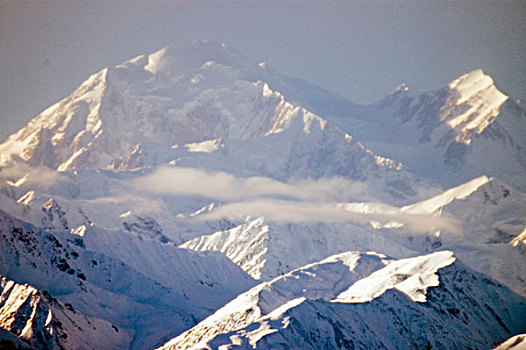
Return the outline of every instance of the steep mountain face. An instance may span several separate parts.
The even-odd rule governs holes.
[[[214,43],[203,43],[195,46],[166,48],[148,56],[140,56],[116,67],[105,69],[93,75],[70,96],[44,111],[18,133],[9,139],[3,147],[3,157],[15,155],[33,164],[42,164],[60,171],[81,168],[106,168],[111,166],[132,167],[133,159],[140,158],[150,163],[156,160],[138,156],[146,148],[155,146],[167,153],[171,146],[189,144],[218,138],[243,139],[281,132],[296,116],[305,120],[307,132],[313,122],[322,128],[325,122],[303,109],[288,103],[280,93],[271,90],[267,84],[248,78],[255,74],[250,71],[263,69],[240,57],[234,52]],[[115,134],[126,136],[114,139]]]
[[[90,227],[82,235],[59,232],[45,231],[1,213],[0,230],[2,237],[0,244],[0,267],[3,274],[9,278],[31,284],[54,295],[60,296],[60,300],[87,315],[108,320],[133,335],[132,348],[152,347],[164,337],[181,332],[239,293],[252,285],[251,281],[239,268],[220,256],[204,256],[152,241],[144,241],[119,232],[112,232]]]
[[[218,44],[212,43],[202,43],[191,46],[166,48],[148,56],[140,56],[121,65],[103,70],[93,75],[70,96],[47,109],[0,146],[1,162],[6,165],[10,160],[20,158],[34,165],[43,165],[61,171],[76,169],[112,169],[127,170],[156,165],[173,161],[182,166],[192,163],[212,162],[215,170],[231,170],[244,161],[244,171],[284,180],[294,177],[342,176],[361,181],[370,180],[380,186],[379,195],[399,200],[415,196],[419,181],[398,163],[375,155],[360,143],[301,106],[291,104],[281,92],[275,91],[259,78],[268,78],[273,85],[283,87],[294,97],[303,86],[286,88],[286,79]],[[311,97],[310,89],[304,93]]]
[[[105,320],[87,317],[78,311],[70,304],[63,304],[47,292],[41,292],[31,286],[21,285],[2,277],[0,283],[1,290],[0,303],[0,327],[22,340],[27,344],[20,344],[15,341],[10,341],[14,348],[26,346],[41,349],[120,349],[129,347],[132,337],[123,330]],[[3,346],[8,347],[9,341],[7,336],[3,336],[4,341]]]
[[[370,107],[369,111],[353,114],[348,118],[338,118],[336,122],[366,144],[370,148],[377,153],[400,161],[418,175],[437,180],[448,187],[460,184],[480,175],[486,175],[496,177],[522,191],[526,189],[526,143],[526,111],[522,105],[508,97],[496,88],[492,79],[480,70],[476,70],[460,77],[440,90],[424,92],[409,89],[406,85],[400,86],[387,97]]]
[[[431,198],[402,208],[385,207],[372,203],[346,203],[347,209],[364,216],[364,222],[326,223],[285,223],[265,222],[264,218],[249,218],[245,223],[207,235],[200,236],[184,243],[179,247],[199,251],[220,251],[256,279],[269,280],[290,270],[321,259],[329,255],[352,249],[359,249],[363,251],[376,250],[397,258],[407,257],[419,253],[448,249],[455,251],[458,257],[471,268],[491,276],[520,294],[526,296],[525,284],[524,253],[521,242],[526,210],[526,197],[494,179],[483,176]],[[453,230],[446,228],[433,228],[432,221],[442,217],[446,220],[457,220],[460,226]],[[407,226],[416,221],[430,222],[426,232],[408,230]]]
[[[524,213],[526,213],[526,198],[523,194],[513,190],[496,179],[483,176],[457,187],[450,189],[442,194],[424,201],[402,208],[403,211],[411,213],[427,213],[437,215],[454,215],[462,224],[462,234],[457,234],[444,231],[440,232],[440,243],[442,249],[452,249],[457,251],[457,256],[474,269],[489,275],[510,287],[516,292],[526,296],[526,275],[524,269],[518,267],[524,264],[524,250],[517,244],[521,239],[521,233],[524,229]]]
[[[0,270],[4,291],[0,300],[0,340],[22,347],[53,348],[119,348],[192,347],[218,346],[308,348],[489,348],[524,330],[526,293],[524,162],[524,107],[501,93],[481,71],[470,72],[441,90],[421,93],[402,87],[372,106],[357,106],[343,98],[299,80],[280,75],[265,64],[253,62],[224,45],[207,41],[166,48],[99,71],[83,83],[68,97],[49,108],[0,145]]]
[[[451,252],[443,251],[424,256],[400,260],[391,260],[376,254],[343,253],[293,271],[283,276],[257,286],[243,294],[191,329],[170,341],[159,349],[214,348],[229,346],[250,349],[261,347],[265,348],[277,345],[293,349],[346,348],[370,347],[372,343],[375,348],[420,348],[428,346],[435,348],[483,348],[495,345],[501,337],[521,330],[524,326],[526,308],[525,299],[513,295],[507,288],[495,284],[457,263]],[[495,311],[513,305],[506,313],[496,317]]]
[[[352,249],[371,250],[375,248],[393,256],[402,257],[409,256],[415,252],[395,242],[382,232],[372,228],[368,225],[362,225],[354,223],[320,223],[314,224],[286,223],[282,224],[273,222],[267,223],[261,218],[249,218],[246,222],[232,228],[201,236],[184,243],[178,247],[199,251],[221,251],[231,260],[256,279],[267,280],[275,278],[293,269],[321,260],[325,257]]]

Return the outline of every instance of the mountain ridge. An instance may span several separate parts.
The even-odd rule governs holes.
[[[356,113],[331,119],[343,129],[350,132],[376,153],[399,161],[415,173],[426,178],[438,180],[444,187],[452,187],[482,175],[497,177],[523,192],[525,188],[526,168],[525,148],[526,110],[517,102],[500,92],[494,84],[493,79],[479,69],[466,74],[454,80],[445,87],[437,90],[422,91],[412,90],[403,84],[389,95],[360,113]],[[493,153],[488,153],[486,149],[491,149]]]
[[[383,261],[386,257],[372,253],[360,254],[350,252],[330,257],[321,262],[308,265],[268,282],[263,283],[244,293],[195,327],[173,339],[158,349],[178,349],[210,347],[217,348],[228,344],[250,349],[259,346],[267,347],[276,344],[293,348],[350,348],[372,344],[380,348],[388,348],[408,346],[424,346],[427,339],[432,346],[469,348],[474,341],[479,345],[496,345],[495,340],[488,343],[487,332],[477,327],[486,327],[493,332],[497,331],[495,325],[499,324],[499,332],[510,333],[518,331],[520,322],[512,314],[506,315],[506,321],[496,318],[493,325],[478,323],[479,309],[483,313],[489,312],[476,303],[478,299],[491,302],[492,306],[486,305],[489,311],[499,303],[489,294],[479,298],[459,293],[457,303],[443,297],[455,290],[464,290],[471,295],[468,285],[481,283],[471,276],[468,283],[463,280],[465,273],[461,264],[453,263],[452,254],[446,251],[404,260]],[[388,277],[397,288],[374,294],[371,302],[352,301],[343,297],[346,286],[356,287],[357,293],[362,293],[358,285],[375,274],[383,275],[385,270],[391,270],[392,276]],[[431,318],[448,313],[448,319],[459,326],[459,337],[451,338],[430,335],[422,336],[416,335],[415,320]],[[396,312],[399,304],[406,304],[412,298],[403,293],[411,294],[402,285],[411,285],[411,280],[420,282],[420,293],[426,293],[424,285],[429,282],[430,302],[410,302],[411,308],[419,317],[399,317]],[[380,335],[386,327],[398,328],[403,336],[394,331],[391,336]],[[349,274],[333,286],[334,277],[329,275]],[[311,328],[312,323],[328,323],[330,331],[318,324]],[[461,335],[460,328],[466,328],[472,336]],[[449,331],[433,326],[434,331],[440,333]],[[511,331],[506,324],[515,324],[516,330]],[[525,308],[524,302],[519,299],[518,308]],[[499,286],[490,285],[491,290],[498,290]],[[310,310],[305,313],[293,310],[305,310]],[[391,316],[390,322],[383,319]],[[425,274],[429,274],[427,278],[421,279]],[[428,328],[420,327],[419,332]],[[523,312],[516,310],[521,317]],[[345,313],[346,317],[337,316]],[[428,262],[432,265],[424,267]],[[337,292],[330,291],[334,287]]]
[[[375,347],[384,348],[491,347],[523,331],[526,311],[524,228],[525,129],[524,106],[501,93],[481,69],[462,76],[439,90],[418,92],[402,86],[378,103],[363,107],[303,81],[281,75],[266,64],[255,62],[223,44],[206,41],[168,47],[151,54],[145,54],[93,74],[66,98],[47,109],[0,145],[0,274],[18,285],[30,284],[35,296],[46,290],[60,303],[123,330],[132,349],[190,345],[184,339],[205,346],[316,348]],[[21,305],[0,311],[0,320],[25,313]],[[16,343],[16,334],[3,330],[0,337]]]

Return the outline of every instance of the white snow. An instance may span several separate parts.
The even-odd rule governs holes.
[[[29,174],[27,174],[25,175],[16,181],[15,182],[9,181],[7,181],[7,184],[10,186],[15,187],[19,187],[25,183],[27,181],[28,177]]]
[[[482,186],[492,180],[486,176],[481,176],[466,183],[450,189],[441,194],[426,200],[407,206],[402,207],[401,211],[413,214],[433,214],[440,213],[440,210],[445,206],[455,200],[463,200],[476,191]]]
[[[390,288],[396,288],[409,296],[413,301],[424,302],[426,289],[440,285],[436,273],[440,269],[455,262],[452,252],[444,251],[403,260],[390,260],[376,253],[361,254],[354,252],[348,252],[328,257],[322,261],[307,265],[268,282],[264,282],[242,294],[196,326],[167,343],[159,349],[209,348],[211,339],[221,334],[226,335],[233,344],[241,345],[243,339],[248,339],[252,348],[264,337],[289,326],[290,319],[284,314],[308,300],[323,300],[334,303],[363,303],[378,297]]]
[[[399,260],[391,262],[384,268],[373,273],[369,276],[355,283],[348,289],[337,296],[332,302],[353,303],[360,303],[369,301],[380,296],[388,289],[394,288],[406,294],[415,302],[426,302],[426,290],[430,287],[435,287],[439,285],[439,281],[438,277],[435,273],[440,269],[453,263],[455,259],[452,252],[448,251],[443,251],[420,257]]]
[[[526,245],[526,227],[521,233],[511,240],[510,244],[515,247],[517,247],[521,243],[525,245]]]
[[[357,109],[373,122],[357,122],[350,110],[345,123],[328,114],[313,113],[324,109],[324,92],[312,101],[318,90],[275,73],[264,63],[253,63],[220,44],[198,43],[180,47],[169,47],[93,74],[66,99],[48,108],[0,146],[0,168],[17,158],[45,166],[11,175],[2,168],[0,207],[12,221],[18,217],[35,225],[35,237],[41,233],[63,235],[74,250],[112,259],[123,271],[93,275],[101,282],[89,290],[91,300],[64,292],[62,297],[92,305],[98,316],[113,317],[121,305],[129,305],[130,290],[144,298],[159,301],[153,308],[159,318],[171,306],[177,306],[176,327],[159,336],[134,324],[139,343],[146,336],[152,344],[215,311],[213,315],[181,335],[173,343],[207,347],[207,341],[218,334],[227,334],[233,344],[256,347],[289,326],[289,313],[310,308],[313,302],[356,304],[371,301],[391,289],[406,293],[408,302],[426,302],[426,289],[439,285],[437,271],[456,260],[452,253],[466,264],[526,296],[523,245],[526,235],[523,218],[526,207],[524,195],[510,189],[523,180],[523,121],[510,111],[506,96],[496,89],[491,78],[477,70],[461,77],[439,92],[419,95],[402,85],[389,98],[400,100],[384,112],[376,106]],[[41,283],[57,283],[40,270],[47,264],[27,254],[26,263],[37,264],[37,272],[17,270]],[[423,197],[449,181],[469,181],[423,201]],[[510,175],[511,188],[500,183],[494,169]],[[439,182],[434,185],[411,174],[416,169]],[[441,163],[458,160],[459,174]],[[142,276],[133,282],[125,278],[132,273]],[[375,142],[358,142],[365,133]],[[383,144],[382,157],[371,150]],[[110,291],[100,286],[111,278]],[[385,129],[387,141],[377,134]],[[12,258],[7,247],[3,259]],[[349,131],[338,128],[348,123]],[[355,251],[381,252],[361,254]]]
[[[119,218],[125,218],[131,215],[132,213],[132,211],[130,210],[127,211],[119,215]]]
[[[499,345],[500,346],[495,347],[494,350],[526,350],[526,334],[520,334],[512,337],[507,340]]]
[[[86,226],[84,225],[82,225],[76,228],[72,229],[71,228],[71,233],[78,236],[82,237],[84,236],[86,231]]]
[[[148,56],[148,62],[144,67],[145,70],[149,71],[154,74],[160,71],[164,68],[163,65],[162,59],[165,54],[166,54],[168,48],[164,48]]]
[[[479,134],[499,115],[499,108],[509,98],[494,86],[492,79],[480,70],[477,70],[460,77],[452,82],[449,86],[452,91],[456,92],[455,100],[451,106],[446,106],[442,111],[441,119],[447,120],[447,125],[454,129],[458,129],[460,132],[456,138],[456,142],[470,143],[469,132],[473,131]],[[462,107],[468,103],[468,108]]]
[[[19,284],[2,276],[0,280],[0,327],[17,335],[23,340],[37,348],[94,349],[121,349],[130,346],[132,338],[124,329],[118,329],[108,321],[96,318],[88,317],[68,306],[53,298],[48,298],[32,286]]]
[[[264,225],[263,217],[253,219],[248,218],[244,224],[226,231],[219,231],[211,235],[205,235],[189,241],[179,246],[181,248],[189,249],[197,251],[218,251],[223,253],[231,260],[238,265],[255,279],[261,279],[261,272],[266,260],[264,256],[267,251],[266,244],[268,237],[268,225]]]
[[[32,191],[28,191],[26,194],[19,198],[17,202],[23,205],[28,206],[32,201],[35,197],[35,191],[31,190]]]
[[[216,139],[208,140],[196,143],[191,143],[184,145],[188,150],[190,152],[195,153],[193,152],[198,152],[211,153],[221,148],[222,147],[221,142],[221,138]]]

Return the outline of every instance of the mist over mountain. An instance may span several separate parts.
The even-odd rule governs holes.
[[[222,346],[308,348],[492,348],[526,331],[526,192],[526,108],[496,87],[493,79],[481,70],[470,71],[440,89],[421,92],[402,86],[375,104],[360,106],[312,84],[280,74],[268,65],[248,58],[226,45],[211,41],[170,46],[94,73],[67,97],[49,107],[0,145],[0,273],[3,282],[0,303],[0,336],[6,344],[44,349],[119,348],[218,348]]]

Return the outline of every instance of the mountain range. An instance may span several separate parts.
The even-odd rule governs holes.
[[[437,91],[417,91],[403,85],[373,105],[359,105],[299,79],[283,76],[264,63],[255,62],[223,44],[206,41],[168,47],[93,74],[67,97],[46,109],[0,145],[0,277],[0,344],[21,348],[58,349],[313,348],[429,348],[510,348],[522,342],[526,328],[526,108],[522,102],[505,95],[481,69],[465,74]]]

